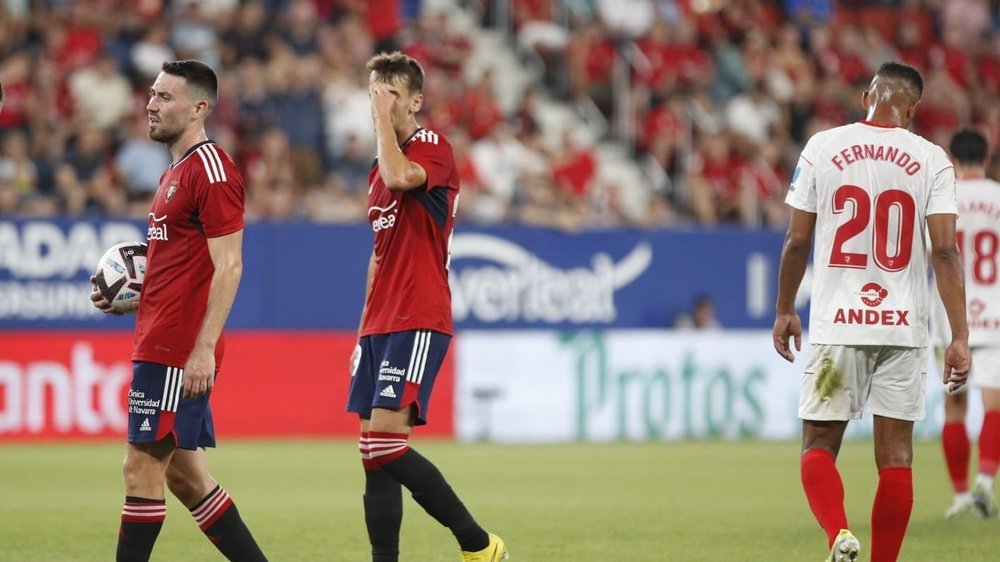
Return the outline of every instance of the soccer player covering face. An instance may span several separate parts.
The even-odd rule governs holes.
[[[949,148],[956,169],[958,210],[957,233],[966,279],[971,355],[970,381],[979,388],[985,414],[979,437],[979,460],[978,473],[970,492],[969,477],[970,443],[965,424],[969,395],[963,391],[945,394],[945,423],[942,430],[943,451],[955,494],[954,502],[946,512],[947,517],[975,516],[998,517],[998,508],[993,493],[993,484],[1000,461],[1000,286],[998,282],[998,252],[1000,248],[1000,183],[987,178],[984,170],[989,153],[987,139],[977,131],[963,130],[953,136]],[[932,332],[939,359],[948,341],[948,325],[942,301],[935,299],[936,305],[932,310]]]
[[[878,484],[871,515],[871,562],[894,562],[899,554],[913,504],[911,464],[913,421],[924,418],[929,303],[925,233],[929,234],[931,258],[952,336],[944,355],[943,382],[953,391],[964,385],[970,364],[962,271],[955,235],[956,205],[954,170],[943,149],[906,130],[917,109],[923,86],[922,76],[911,67],[895,63],[882,64],[861,99],[867,119],[815,134],[804,147],[786,199],[793,210],[782,253],[773,337],[776,352],[792,362],[791,342],[800,350],[802,327],[793,302],[802,280],[815,233],[808,356],[801,382],[799,415],[803,420],[802,484],[810,507],[827,536],[830,561],[856,560],[861,546],[850,530],[844,508],[844,487],[835,462],[849,419],[859,419],[866,408],[874,417],[874,445]]]
[[[148,216],[147,266],[137,320],[133,356],[134,375],[129,390],[128,447],[123,469],[126,493],[117,549],[117,561],[147,561],[166,514],[164,483],[189,510],[204,533],[228,560],[245,562],[266,560],[229,495],[209,473],[205,448],[216,446],[209,399],[224,351],[222,332],[241,279],[244,200],[244,182],[232,158],[206,136],[205,121],[217,100],[217,78],[212,69],[198,61],[165,62],[149,93],[149,137],[166,145],[175,161],[163,174]],[[110,304],[95,288],[90,298],[99,309],[111,314]]]
[[[508,557],[503,540],[482,529],[435,466],[407,444],[414,426],[427,423],[430,393],[452,336],[451,296],[448,281],[449,247],[458,200],[459,178],[450,144],[441,134],[419,127],[415,116],[422,106],[423,70],[415,60],[398,52],[378,54],[368,62],[372,116],[377,136],[377,158],[369,174],[368,218],[374,231],[374,250],[368,266],[366,298],[359,333],[359,343],[352,358],[348,411],[360,415],[360,451],[366,479],[363,506],[374,562],[397,562],[399,555],[399,536],[402,517],[402,486],[406,487],[420,506],[455,535],[464,561],[494,562]]]

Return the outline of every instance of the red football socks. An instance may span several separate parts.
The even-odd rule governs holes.
[[[871,562],[896,562],[899,554],[912,510],[913,500],[912,471],[910,467],[891,467],[879,470],[879,482],[873,506],[871,520],[872,535],[871,544]]]
[[[947,422],[942,429],[942,444],[945,458],[950,478],[955,492],[960,494],[969,490],[968,477],[970,454],[970,442],[964,422]]]
[[[996,475],[1000,461],[1000,411],[996,410],[990,410],[985,413],[983,424],[979,440],[979,453],[980,457],[979,466],[979,473],[987,475],[992,477]]]
[[[834,457],[830,451],[816,448],[806,451],[801,457],[801,479],[809,505],[817,520],[828,536],[828,546],[832,546],[840,530],[848,528],[844,504],[844,489],[841,477],[836,467]]]

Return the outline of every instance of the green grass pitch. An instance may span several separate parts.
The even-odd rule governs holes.
[[[799,484],[797,444],[786,442],[690,442],[651,444],[593,444],[513,446],[420,441],[414,447],[436,462],[482,524],[506,538],[513,561],[759,561],[820,562],[826,553],[823,536],[808,509]],[[355,443],[311,441],[232,441],[209,453],[214,474],[234,497],[244,517],[271,561],[365,561],[368,553],[361,508],[362,474]],[[21,562],[106,561],[113,558],[122,494],[120,472],[124,446],[116,443],[0,446],[0,560]],[[924,442],[916,445],[914,510],[901,561],[997,561],[1000,551],[1000,521],[942,519],[951,496],[938,442]],[[847,489],[848,516],[864,547],[870,535],[869,514],[876,483],[870,441],[846,442],[839,462]],[[457,561],[457,549],[451,535],[406,497],[401,559],[410,562]],[[203,561],[224,560],[200,533],[184,508],[170,497],[166,522],[153,554],[154,561]]]

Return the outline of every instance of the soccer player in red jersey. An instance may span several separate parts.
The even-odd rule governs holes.
[[[374,231],[374,249],[368,268],[366,298],[359,333],[359,343],[352,357],[348,411],[359,414],[361,430],[360,449],[366,480],[363,504],[374,562],[397,562],[399,555],[399,535],[402,518],[402,485],[409,489],[415,501],[456,536],[464,561],[494,562],[508,557],[502,539],[480,527],[436,467],[407,444],[414,426],[427,423],[431,389],[453,333],[448,269],[451,236],[458,201],[459,177],[450,144],[442,135],[418,126],[415,115],[422,106],[424,72],[415,60],[398,52],[378,54],[368,62],[372,115],[377,136],[377,158],[369,174],[368,217]]]
[[[925,416],[929,301],[925,232],[929,234],[932,262],[951,329],[951,340],[945,351],[943,381],[952,391],[965,384],[970,362],[963,276],[956,240],[956,199],[954,170],[943,149],[907,130],[922,95],[923,79],[915,68],[897,63],[882,64],[861,100],[867,119],[815,134],[804,147],[785,201],[793,208],[781,258],[773,338],[776,352],[792,362],[791,338],[800,349],[802,329],[794,299],[804,275],[815,233],[808,360],[801,380],[799,415],[803,420],[803,452],[800,462],[801,478],[809,505],[827,536],[830,562],[856,561],[861,544],[849,530],[844,504],[844,487],[835,463],[849,419],[860,419],[866,409],[873,415],[875,459],[879,481],[871,513],[871,562],[894,562],[898,559],[912,508],[912,435],[914,422]]]
[[[123,468],[126,493],[117,549],[117,562],[147,561],[166,515],[164,484],[189,510],[204,533],[228,560],[247,562],[266,561],[231,498],[209,473],[205,448],[216,446],[209,399],[224,351],[222,332],[241,279],[244,218],[244,182],[232,158],[206,136],[205,121],[217,101],[218,79],[213,70],[202,62],[188,61],[165,62],[149,93],[149,137],[166,145],[175,161],[163,174],[148,216],[147,263],[136,324],[133,358],[134,375],[129,390],[128,448]],[[109,302],[94,287],[90,300],[103,312],[112,312]]]

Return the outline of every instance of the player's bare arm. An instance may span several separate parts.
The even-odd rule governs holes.
[[[939,293],[945,308],[951,329],[951,342],[945,351],[943,381],[948,387],[949,391],[953,392],[965,384],[970,366],[970,356],[968,344],[969,333],[966,315],[965,281],[961,259],[956,241],[956,215],[950,214],[927,215],[928,230],[931,240],[931,260],[935,274]]]
[[[422,186],[427,182],[427,175],[423,167],[407,158],[399,146],[400,141],[404,140],[418,128],[412,114],[420,107],[419,95],[415,100],[406,95],[406,90],[395,85],[376,83],[370,87],[372,115],[377,137],[377,153],[379,172],[388,189],[392,192],[403,192]],[[397,121],[407,121],[399,124],[393,122],[394,111]],[[396,133],[401,133],[405,136],[401,140]]]
[[[231,234],[207,239],[208,248],[214,267],[214,271],[209,291],[206,312],[192,351],[185,364],[183,382],[184,398],[196,398],[210,391],[214,385],[215,361],[215,349],[233,303],[242,275],[242,251],[243,229]]]
[[[790,347],[790,340],[794,339],[795,351],[801,351],[802,328],[800,319],[795,310],[795,297],[806,270],[816,222],[816,214],[793,209],[783,248],[779,270],[779,283],[775,323],[773,329],[773,342],[777,353],[790,362],[794,361],[795,356]]]

